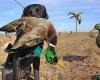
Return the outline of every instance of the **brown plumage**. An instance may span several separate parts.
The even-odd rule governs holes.
[[[38,39],[43,39],[44,41],[45,37],[48,37],[49,38],[49,42],[55,45],[56,45],[57,41],[57,37],[56,32],[54,27],[49,20],[44,19],[40,18],[32,17],[23,17],[23,18],[16,20],[4,26],[5,27],[7,28],[1,28],[2,30],[7,32],[11,32],[15,31],[17,35],[16,40],[15,40],[13,48],[15,49],[23,46],[34,46],[34,44],[36,44]]]
[[[22,22],[18,23],[20,22],[16,20],[15,21],[3,26],[3,27],[0,28],[0,31],[11,32],[15,32],[15,28]]]

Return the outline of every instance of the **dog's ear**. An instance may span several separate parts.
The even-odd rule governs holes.
[[[44,18],[49,19],[49,17],[47,12],[46,10]]]
[[[41,6],[42,16],[41,14],[42,18],[49,19],[49,17],[45,6]]]

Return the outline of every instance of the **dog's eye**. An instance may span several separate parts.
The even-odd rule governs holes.
[[[36,8],[36,12],[39,12],[39,8]]]
[[[32,10],[30,10],[29,13],[29,15],[32,15]]]

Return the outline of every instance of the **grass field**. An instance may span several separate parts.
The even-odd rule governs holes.
[[[97,33],[92,33],[94,34],[94,37],[90,37],[90,34],[87,32],[82,32],[78,33],[77,39],[75,36],[75,33],[64,33],[61,35],[58,34],[58,41],[56,49],[57,57],[58,55],[59,60],[58,64],[54,65],[48,64],[45,59],[44,55],[42,55],[41,60],[40,74],[41,80],[94,80],[93,78],[98,74],[100,74],[100,50],[96,45],[95,41],[96,37],[95,36]],[[3,54],[5,53],[1,50],[0,57],[0,63],[3,63],[5,61],[7,54]],[[3,41],[5,37],[1,37],[0,40],[0,42],[2,42],[2,39]],[[0,47],[1,46],[4,44],[2,43],[0,43]]]

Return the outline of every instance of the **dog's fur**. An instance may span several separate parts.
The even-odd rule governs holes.
[[[47,11],[45,6],[40,4],[32,4],[24,8],[23,12],[22,17],[29,16],[35,17],[48,19],[49,18],[48,15]]]

